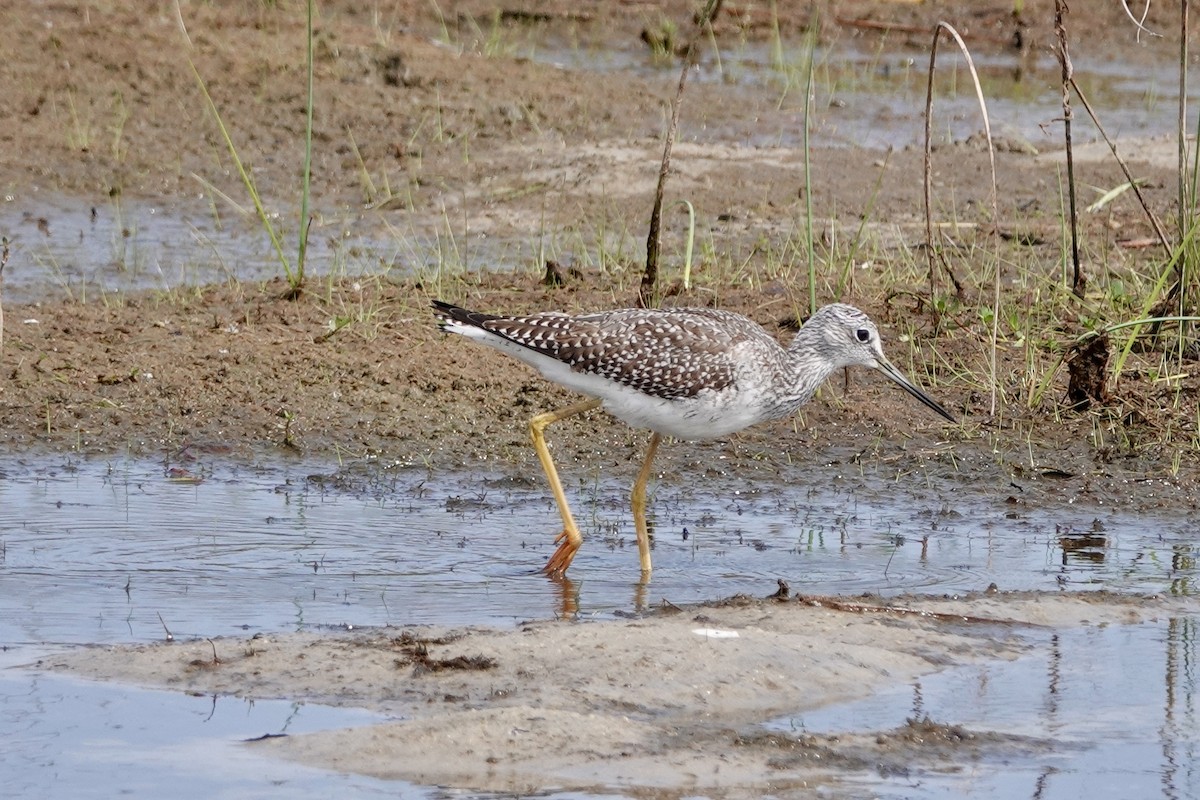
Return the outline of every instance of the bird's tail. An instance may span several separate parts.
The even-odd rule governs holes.
[[[497,316],[468,310],[440,300],[433,300],[432,305],[435,315],[438,319],[441,330],[445,332],[462,333],[471,328],[482,328],[487,321],[498,318]]]
[[[438,300],[432,300],[432,306],[440,329],[444,332],[453,332],[452,325],[456,318],[460,319],[467,314],[466,310],[454,305]]]

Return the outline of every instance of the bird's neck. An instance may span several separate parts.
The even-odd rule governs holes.
[[[793,411],[809,401],[819,387],[837,368],[836,363],[824,355],[824,349],[818,332],[807,326],[800,329],[786,350],[786,359],[783,367],[785,379],[782,383],[787,388],[781,402]]]

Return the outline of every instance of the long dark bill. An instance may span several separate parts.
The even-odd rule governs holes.
[[[926,406],[947,420],[953,423],[958,421],[940,404],[930,397],[907,378],[887,359],[881,358],[877,362],[877,369]]]

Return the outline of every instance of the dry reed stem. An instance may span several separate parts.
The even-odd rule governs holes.
[[[1073,113],[1070,101],[1070,86],[1073,80],[1073,66],[1070,59],[1068,41],[1065,26],[1065,15],[1069,12],[1064,0],[1055,0],[1055,32],[1058,40],[1062,79],[1062,100],[1068,188],[1068,206],[1072,264],[1073,269],[1072,292],[1080,299],[1084,297],[1086,280],[1082,275],[1079,256],[1077,200],[1073,155],[1072,136],[1072,127]]]
[[[676,93],[672,102],[670,123],[665,138],[664,150],[653,203],[647,240],[647,259],[638,294],[638,307],[645,308],[656,305],[657,295],[656,288],[661,239],[660,233],[662,208],[673,146],[676,137],[682,98],[688,73],[698,63],[699,53],[698,43],[703,32],[710,27],[720,9],[722,0],[710,0],[703,12],[695,18],[695,26],[688,43]]]
[[[1116,160],[1153,227],[1166,256],[1170,259],[1172,252],[1170,244],[1160,222],[1149,206],[1125,161],[1118,152],[1116,145],[1108,135],[1089,102],[1086,96],[1078,85],[1073,76],[1069,80],[1070,88],[1074,91]]]
[[[990,195],[994,226],[999,224],[997,179],[996,172],[995,151],[990,128],[990,121],[979,77],[971,55],[964,41],[955,28],[945,21],[939,21],[934,27],[934,31],[928,76],[925,115],[924,194],[926,225],[926,246],[930,264],[930,306],[933,310],[936,323],[937,314],[933,296],[936,264],[933,239],[932,208],[932,114],[933,82],[938,44],[941,32],[945,31],[954,39],[965,59],[972,79],[981,112],[989,159],[991,183]],[[997,409],[998,377],[997,372],[998,328],[1000,297],[1001,267],[999,237],[993,235],[995,271],[989,358],[990,385],[990,415],[995,416]]]
[[[1182,36],[1180,47],[1177,134],[1177,171],[1179,230],[1181,234],[1186,229],[1186,181],[1187,159],[1186,127],[1187,101],[1186,95],[1187,83],[1187,36],[1188,4],[1185,0],[1181,5],[1181,28]]]
[[[1186,236],[1188,228],[1191,223],[1191,207],[1195,201],[1194,190],[1192,194],[1192,203],[1188,203],[1188,150],[1186,133],[1187,117],[1188,24],[1188,0],[1181,0],[1181,33],[1179,67],[1178,111],[1177,130],[1177,144],[1178,220],[1178,232],[1181,239]],[[1177,280],[1167,297],[1178,294],[1178,310],[1181,315],[1185,310],[1185,302],[1188,259],[1182,251],[1176,265]]]

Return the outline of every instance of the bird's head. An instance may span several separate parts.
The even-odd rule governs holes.
[[[905,377],[884,354],[878,328],[868,316],[857,308],[843,304],[830,304],[819,309],[804,325],[805,332],[811,329],[814,336],[811,340],[822,357],[837,367],[862,366],[879,371],[925,405],[949,421],[955,422],[954,418],[940,405]]]
[[[861,366],[877,369],[881,360],[886,362],[882,347],[878,328],[868,316],[857,308],[843,304],[830,304],[821,308],[805,323],[804,328],[818,334],[815,342],[823,357],[840,367]]]

